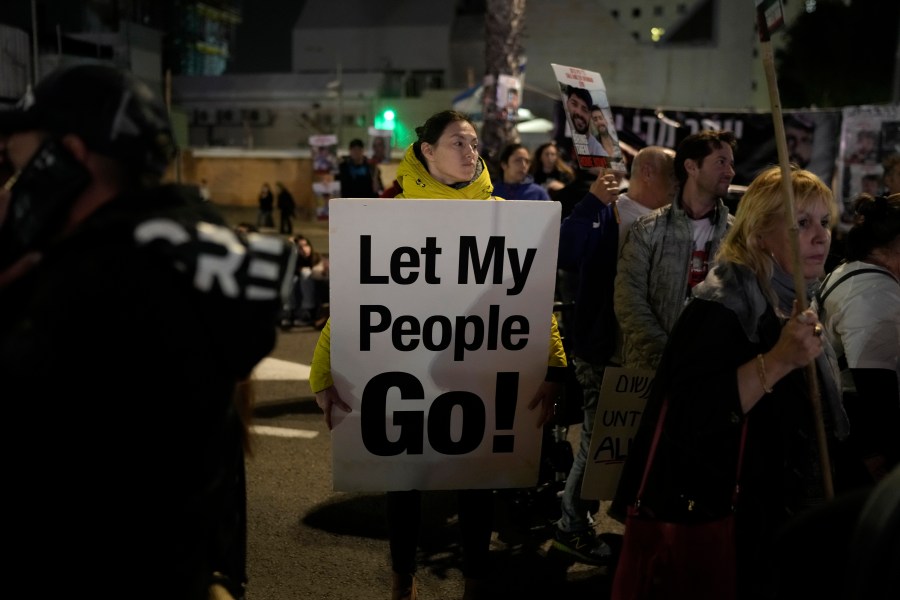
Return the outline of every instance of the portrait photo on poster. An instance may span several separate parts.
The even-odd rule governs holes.
[[[581,168],[603,168],[625,172],[626,166],[621,150],[603,79],[599,73],[551,63],[559,86],[562,103],[577,160],[577,165]]]
[[[522,87],[518,78],[508,75],[498,75],[496,90],[497,90],[497,108],[502,119],[512,121],[518,121],[518,110],[521,105]]]
[[[369,162],[374,165],[390,162],[391,158],[391,150],[393,131],[388,129],[381,129],[373,127],[369,127],[368,131],[369,141]]]
[[[337,136],[334,134],[325,134],[323,135],[314,135],[309,137],[308,142],[312,153],[313,169],[317,174],[332,173],[337,170]]]

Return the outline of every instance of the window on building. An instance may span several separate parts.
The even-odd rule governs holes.
[[[704,45],[714,43],[716,38],[716,23],[715,19],[716,9],[716,0],[703,0],[694,5],[691,10],[684,15],[679,22],[668,28],[665,38],[661,43],[680,45]],[[681,10],[683,5],[679,5],[679,13]]]

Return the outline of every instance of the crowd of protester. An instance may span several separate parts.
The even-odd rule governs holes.
[[[812,559],[789,571],[784,549],[815,557],[831,569],[819,585],[847,589],[864,581],[847,556],[851,546],[872,550],[853,536],[856,519],[874,511],[868,500],[897,478],[900,450],[900,211],[897,162],[886,163],[881,189],[855,197],[840,248],[832,247],[839,207],[827,183],[798,164],[761,170],[732,212],[724,201],[735,174],[736,137],[729,131],[701,131],[682,140],[674,151],[651,146],[628,158],[629,173],[573,168],[572,156],[551,142],[534,149],[512,143],[499,154],[502,180],[492,183],[473,122],[463,113],[442,110],[419,127],[387,190],[377,189],[360,140],[353,140],[343,180],[360,184],[355,196],[561,202],[558,295],[575,304],[572,321],[561,326],[572,348],[567,352],[554,314],[546,376],[529,404],[550,422],[567,370],[574,367],[581,393],[581,442],[563,490],[552,545],[582,562],[613,568],[616,551],[597,537],[596,505],[579,497],[604,371],[613,365],[651,370],[655,380],[609,514],[620,521],[634,502],[655,427],[662,418],[664,433],[641,500],[658,515],[678,521],[710,518],[736,511],[738,598],[785,598],[802,586],[800,574]],[[258,220],[229,229],[196,188],[164,185],[160,179],[173,158],[174,139],[164,107],[144,85],[117,69],[92,66],[59,70],[35,89],[32,103],[0,114],[0,261],[0,373],[8,390],[59,408],[55,418],[33,411],[34,402],[12,402],[15,422],[40,418],[72,452],[55,464],[9,461],[10,497],[16,516],[27,515],[59,486],[82,490],[52,517],[28,518],[8,531],[16,574],[41,573],[50,563],[62,582],[45,593],[56,596],[99,563],[113,576],[93,579],[95,596],[205,598],[212,588],[239,599],[246,583],[243,461],[250,371],[274,346],[277,325],[322,328],[309,380],[328,427],[349,408],[331,378],[328,257],[294,230],[295,199],[280,181],[260,190]],[[493,501],[491,489],[458,490],[466,599],[488,598]],[[416,554],[422,504],[419,490],[386,493],[393,600],[417,599]],[[240,303],[221,302],[222,289],[202,286],[183,265],[202,270],[208,226],[236,260],[267,260],[273,264],[268,282]],[[160,412],[123,438],[102,419],[123,410],[117,390],[136,379],[147,383],[129,407],[184,399],[177,424]],[[107,457],[109,445],[132,450],[130,467],[141,477],[126,477]],[[244,327],[239,347],[209,333],[225,318]],[[744,430],[747,436],[736,506],[728,485]],[[63,561],[50,561],[33,527],[49,527]],[[833,523],[844,527],[830,556],[814,534]],[[114,373],[107,382],[84,381],[98,355]],[[820,401],[829,462],[823,462],[812,400]],[[74,395],[90,395],[92,409],[78,412],[59,401]],[[126,512],[140,515],[139,526],[124,537],[116,526]],[[59,213],[38,212],[34,222],[22,208],[37,198]],[[786,186],[796,199],[791,223],[783,210]],[[263,237],[258,228],[272,228],[275,207],[282,213],[278,232]],[[827,510],[852,495],[839,520]],[[261,285],[243,270],[235,285]],[[132,328],[139,304],[143,321],[141,337]],[[144,574],[138,587],[130,585],[136,563]],[[122,128],[117,110],[126,112],[132,128]],[[10,435],[8,458],[22,441]],[[895,526],[868,535],[897,535]],[[123,99],[121,108],[110,105],[107,96]]]

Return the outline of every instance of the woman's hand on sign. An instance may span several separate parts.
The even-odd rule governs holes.
[[[539,419],[537,423],[538,428],[542,427],[552,419],[555,413],[555,403],[561,392],[561,384],[556,382],[547,381],[543,381],[539,387],[533,398],[528,405],[529,410],[533,410],[540,405],[540,412]]]
[[[341,399],[335,387],[333,385],[316,393],[316,403],[323,411],[328,428],[331,430],[333,426],[332,408],[336,407],[348,413],[351,412],[351,407]]]

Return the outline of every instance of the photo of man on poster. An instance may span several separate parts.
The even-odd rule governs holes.
[[[578,166],[585,169],[604,168],[625,172],[626,168],[611,120],[610,108],[602,78],[599,73],[587,71],[577,68],[552,64],[557,79],[567,123],[570,132]],[[600,111],[603,115],[610,145],[605,148],[598,139],[596,129],[592,133],[593,111]]]

